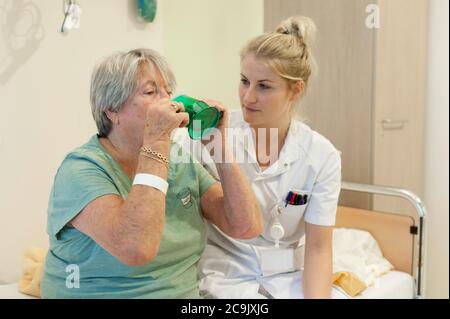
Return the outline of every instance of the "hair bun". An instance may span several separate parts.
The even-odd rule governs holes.
[[[278,33],[292,35],[299,37],[305,45],[311,45],[315,35],[316,30],[316,26],[313,21],[309,18],[304,16],[294,16],[296,17],[291,17],[281,22],[279,26],[277,27],[276,32]]]

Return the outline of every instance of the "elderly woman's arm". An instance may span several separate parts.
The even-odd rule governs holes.
[[[90,237],[111,254],[127,265],[142,265],[152,260],[157,254],[162,235],[165,216],[165,197],[162,192],[154,188],[141,185],[133,185],[126,200],[116,195],[106,195],[98,198],[87,205],[71,222],[73,226]],[[157,175],[164,179],[167,179],[167,168],[162,164],[144,156],[140,156],[137,172]],[[164,154],[168,154],[169,142],[158,142],[158,144],[148,145],[153,149]]]
[[[222,183],[217,183],[212,186],[205,192],[201,198],[201,205],[204,216],[209,220],[220,228],[226,234],[234,238],[247,239],[258,236],[263,231],[263,226],[261,214],[258,202],[255,197],[250,185],[245,176],[236,163],[224,163],[216,165]]]
[[[90,237],[111,254],[127,265],[142,265],[149,262],[156,257],[162,236],[165,217],[165,195],[155,188],[141,185],[133,185],[126,200],[116,195],[107,195],[99,197],[87,205],[71,222],[73,226]],[[143,140],[143,145],[168,157],[170,145],[170,134],[174,128],[179,126],[188,121],[188,114],[183,112],[179,113],[174,112],[168,99],[162,99],[157,103],[153,104],[147,111]],[[168,169],[165,164],[144,156],[139,155],[135,173],[144,173],[156,175],[167,180]]]
[[[227,143],[228,109],[221,102],[209,99],[203,99],[207,104],[215,107],[223,114],[214,135],[214,139],[218,139],[220,143],[215,145],[219,147],[219,152],[213,148],[209,149],[214,160],[221,181],[212,186],[205,192],[201,198],[201,207],[204,216],[213,223],[220,228],[223,232],[232,237],[242,239],[249,239],[260,235],[263,229],[263,224],[261,212],[258,202],[248,181],[245,175],[234,161],[233,156],[233,151]],[[206,144],[209,142],[201,141]]]

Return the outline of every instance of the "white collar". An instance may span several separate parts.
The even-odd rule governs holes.
[[[283,147],[279,155],[277,162],[271,165],[271,166],[261,173],[261,175],[268,176],[272,176],[280,174],[289,169],[290,165],[302,157],[304,147],[302,145],[306,138],[307,126],[295,119],[291,119],[290,126]],[[249,141],[249,145],[244,145],[243,139],[238,139],[238,142],[252,160],[256,162],[256,148],[252,137]],[[234,125],[234,126],[245,130],[251,130],[250,126],[242,117],[242,112]]]

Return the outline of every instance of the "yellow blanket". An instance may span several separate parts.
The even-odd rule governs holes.
[[[346,293],[352,297],[356,296],[367,288],[367,285],[361,280],[352,272],[346,272],[340,271],[342,272],[337,272],[333,274],[332,280],[333,284],[342,288]]]
[[[47,251],[47,249],[42,248],[38,247],[34,247],[25,251],[24,256],[24,262],[23,266],[22,275],[19,281],[19,292],[37,297],[40,297],[40,285],[43,274],[44,266],[44,262]]]

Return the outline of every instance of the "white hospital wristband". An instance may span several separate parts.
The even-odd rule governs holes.
[[[136,184],[149,186],[157,189],[164,193],[166,195],[168,187],[168,182],[165,180],[155,175],[150,174],[138,173],[140,174],[136,174],[134,178],[133,185],[137,185]]]

